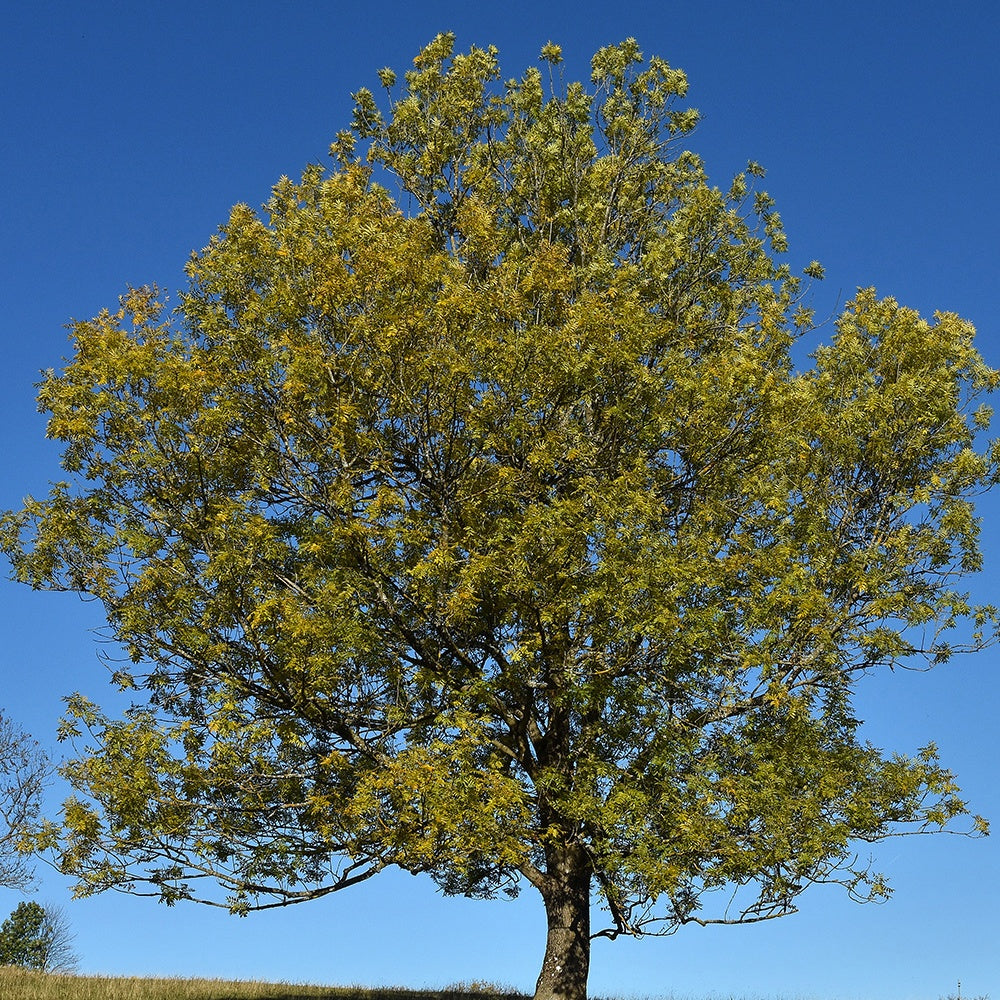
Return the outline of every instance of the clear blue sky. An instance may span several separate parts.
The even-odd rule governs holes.
[[[703,123],[690,141],[721,186],[751,157],[769,167],[767,184],[787,225],[793,264],[822,260],[828,274],[815,299],[820,314],[832,312],[858,285],[872,285],[923,312],[954,310],[977,324],[982,354],[1000,366],[997,169],[1000,158],[999,6],[992,2],[643,2],[377,3],[8,3],[0,3],[2,246],[0,333],[3,345],[0,506],[11,507],[58,475],[56,453],[34,408],[33,382],[68,353],[64,324],[114,304],[126,285],[153,282],[177,289],[188,253],[204,245],[236,201],[262,204],[276,179],[323,157],[334,132],[349,122],[351,90],[376,84],[378,67],[406,68],[417,49],[439,31],[455,30],[460,46],[497,44],[507,76],[521,73],[550,38],[563,46],[570,74],[586,76],[589,57],[598,46],[629,36],[687,71]],[[891,903],[857,908],[833,888],[804,895],[802,914],[758,927],[686,929],[670,939],[595,944],[591,988],[598,995],[934,999],[962,986],[963,995],[1000,994],[1000,839],[910,838],[877,846],[875,858],[897,888]],[[39,898],[66,906],[86,973],[195,975],[420,986],[483,978],[530,990],[541,958],[544,923],[540,903],[529,890],[514,904],[443,899],[428,880],[391,874],[320,902],[240,919],[191,904],[168,909],[148,900],[111,895],[71,903],[65,879],[46,873]],[[873,743],[908,752],[934,738],[976,810],[1000,822],[997,770],[998,650],[927,673],[898,672],[862,685],[858,708]],[[101,623],[97,607],[0,583],[0,705],[51,748],[62,696],[77,689],[110,704],[110,687],[91,630]],[[981,506],[987,571],[972,584],[977,599],[1000,603],[1000,500],[988,497]],[[2,891],[0,917],[16,905],[18,896]]]

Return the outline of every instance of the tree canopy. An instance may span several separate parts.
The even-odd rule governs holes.
[[[0,964],[39,969],[43,968],[42,953],[44,946],[42,935],[42,927],[44,920],[44,910],[39,904],[32,902],[23,902],[17,906],[0,927]]]
[[[851,700],[856,679],[875,668],[942,660],[995,638],[995,610],[972,607],[959,581],[981,565],[973,497],[997,479],[997,450],[975,450],[991,414],[981,399],[1000,379],[975,352],[972,326],[950,312],[927,319],[870,289],[857,292],[822,343],[805,296],[823,268],[791,269],[781,222],[753,164],[721,191],[686,145],[698,114],[685,106],[686,76],[628,41],[595,54],[590,84],[564,83],[558,46],[545,46],[541,67],[503,84],[494,48],[457,54],[449,34],[423,49],[402,81],[381,70],[384,99],[359,90],[352,127],[335,138],[332,170],[309,165],[299,181],[279,180],[262,214],[242,204],[188,267],[190,285],[171,314],[154,288],[129,290],[118,309],[73,325],[73,358],[39,386],[50,436],[64,443],[65,481],[5,517],[4,545],[18,578],[35,587],[76,590],[104,602],[110,638],[126,652],[114,678],[138,703],[118,720],[75,695],[62,734],[85,742],[64,772],[78,793],[37,837],[86,893],[114,888],[247,910],[319,897],[394,867],[430,875],[444,891],[489,897],[529,883],[544,899],[549,929],[538,997],[576,1000],[585,995],[590,937],[667,933],[688,922],[752,922],[792,913],[808,885],[838,881],[860,900],[890,891],[857,855],[857,842],[944,827],[967,808],[932,745],[904,757],[862,742]],[[592,891],[608,918],[591,928]]]

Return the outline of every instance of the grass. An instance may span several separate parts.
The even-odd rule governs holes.
[[[277,983],[176,978],[113,977],[43,974],[9,966],[0,966],[0,1000],[529,1000],[525,995],[503,986],[476,982],[455,984],[440,990],[414,990],[399,988],[336,987]],[[959,996],[950,995],[940,1000],[967,1000]],[[968,1000],[989,1000],[989,996],[979,996]]]
[[[0,967],[0,1000],[471,1000],[524,1000],[522,995],[506,989],[477,983],[456,985],[442,990],[369,989],[362,987],[328,987],[243,981],[206,980],[174,978],[168,979],[60,975],[39,973],[12,967]]]

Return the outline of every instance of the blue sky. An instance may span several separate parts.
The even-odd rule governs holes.
[[[976,324],[984,357],[1000,366],[997,191],[1000,9],[991,2],[776,3],[578,2],[393,3],[0,3],[2,262],[1,279],[0,507],[13,507],[58,475],[57,456],[33,403],[38,373],[68,354],[66,323],[114,305],[126,285],[153,282],[176,290],[189,252],[204,245],[236,201],[260,205],[277,179],[323,157],[333,134],[350,120],[350,91],[377,84],[378,67],[406,68],[417,50],[440,30],[455,30],[459,46],[496,44],[507,76],[521,73],[548,39],[562,44],[570,76],[585,78],[594,49],[629,36],[689,73],[691,101],[705,116],[691,142],[720,186],[752,158],[768,167],[767,185],[785,222],[793,265],[822,260],[828,274],[814,301],[820,315],[830,314],[862,284],[927,313],[952,309]],[[756,927],[686,929],[670,939],[595,943],[591,988],[595,995],[764,996],[903,1000],[961,993],[1000,996],[997,895],[1000,890],[1000,841],[939,837],[890,841],[873,852],[897,890],[889,904],[862,908],[821,887],[804,896],[798,916]],[[421,986],[484,978],[530,990],[540,962],[545,928],[540,903],[529,891],[513,903],[443,899],[428,880],[390,874],[323,901],[240,919],[191,904],[172,908],[118,894],[70,902],[66,881],[49,872],[37,898],[65,906],[86,972],[189,975]],[[863,683],[857,704],[873,743],[906,752],[935,739],[975,809],[1000,822],[996,726],[1000,686],[997,649],[928,673],[900,672]],[[37,594],[0,581],[0,705],[58,754],[53,735],[63,695],[79,689],[99,701],[112,701],[92,630],[100,624],[99,608],[68,597]],[[971,585],[976,599],[1000,603],[1000,504],[995,496],[981,502],[987,571]],[[18,903],[16,894],[0,890],[0,917]]]

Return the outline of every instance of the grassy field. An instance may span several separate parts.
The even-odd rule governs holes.
[[[330,987],[252,982],[234,982],[217,980],[124,978],[41,974],[12,967],[0,967],[0,1000],[318,1000],[449,1000],[523,1000],[522,995],[472,984],[435,991],[414,991],[399,989],[368,989],[361,987]]]

